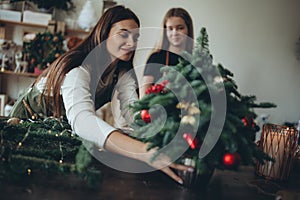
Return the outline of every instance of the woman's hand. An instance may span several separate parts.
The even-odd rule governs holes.
[[[183,184],[183,180],[171,169],[186,171],[193,172],[194,170],[193,168],[188,166],[177,164],[171,162],[169,157],[161,153],[151,162],[152,157],[156,151],[155,149],[149,151],[149,156],[152,156],[150,157],[146,156],[145,159],[148,159],[148,161],[145,160],[144,162],[153,167],[160,170],[169,176],[176,181],[181,184]]]
[[[194,170],[191,167],[178,164],[172,163],[170,158],[161,152],[153,161],[153,156],[157,153],[157,149],[154,148],[148,151],[148,144],[142,142],[134,139],[117,131],[113,131],[108,137],[105,144],[105,149],[133,159],[139,160],[146,163],[152,167],[160,170],[166,174],[179,183],[183,185],[183,181],[172,169],[180,170],[184,170],[192,172]]]

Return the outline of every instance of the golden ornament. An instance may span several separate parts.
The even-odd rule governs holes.
[[[182,125],[183,124],[187,124],[194,125],[196,121],[195,117],[190,115],[185,115],[187,116],[183,116],[181,120]]]

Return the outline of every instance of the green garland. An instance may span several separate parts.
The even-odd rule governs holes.
[[[47,118],[37,121],[28,121],[30,120],[20,121],[16,118],[8,119],[0,119],[0,157],[1,161],[0,168],[0,182],[13,181],[19,181],[35,175],[50,175],[52,176],[57,174],[66,175],[74,174],[80,179],[85,181],[90,188],[96,186],[100,179],[101,173],[99,169],[97,169],[97,163],[83,145],[79,137],[73,134],[67,122],[59,120],[55,118]],[[17,123],[10,123],[13,121],[17,121]]]

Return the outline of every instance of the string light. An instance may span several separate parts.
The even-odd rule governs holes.
[[[61,159],[59,161],[60,165],[63,161],[63,152],[61,142],[59,142],[59,147],[61,155]]]
[[[0,155],[0,165],[4,163],[10,166],[17,166],[20,172],[16,174],[16,171],[9,167],[0,169],[0,174],[4,174],[3,177],[10,177],[12,174],[18,176],[22,174],[29,178],[36,173],[35,171],[37,166],[39,172],[45,171],[47,173],[51,173],[55,171],[62,173],[67,173],[66,171],[73,173],[77,175],[77,163],[70,159],[76,159],[75,154],[83,154],[78,149],[81,147],[82,141],[77,138],[75,133],[70,130],[68,124],[61,128],[49,120],[44,122],[39,119],[36,121],[30,120],[31,116],[23,125],[15,124],[7,124],[10,128],[0,130],[0,147],[6,150],[12,150],[12,154],[8,156],[9,160],[4,155]],[[68,154],[72,153],[65,162],[64,157],[64,152],[67,152]],[[53,150],[53,153],[45,158],[42,154],[44,154]],[[99,175],[99,171],[97,170],[94,175]],[[3,119],[0,123],[8,121]],[[85,173],[83,170],[78,175]],[[84,156],[91,156],[89,155],[81,155]],[[18,164],[22,162],[22,165]],[[11,145],[13,145],[13,150]],[[10,137],[3,137],[8,136]]]
[[[31,130],[31,125],[30,125],[22,140],[18,143],[17,149],[22,146],[22,144],[28,136]]]

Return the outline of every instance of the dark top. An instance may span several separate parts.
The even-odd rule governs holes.
[[[166,62],[166,57],[167,51],[163,50],[161,50],[161,51],[153,53],[154,54],[150,55],[149,59],[147,60],[144,72],[144,76],[153,76],[154,78],[154,83],[155,83],[161,78],[163,74],[160,71],[161,68],[167,65],[169,66],[174,66],[178,64],[179,62],[179,58],[183,58],[179,55],[171,52],[169,52],[169,60],[168,65]]]

